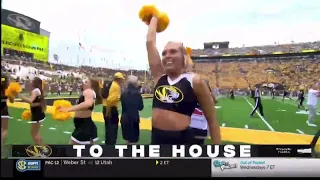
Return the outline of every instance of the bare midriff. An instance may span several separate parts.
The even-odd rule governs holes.
[[[90,110],[85,110],[81,111],[77,111],[75,112],[75,116],[73,117],[78,118],[86,118],[91,117],[92,111]]]
[[[187,129],[189,126],[191,119],[189,116],[185,115],[175,112],[161,109],[155,108],[153,108],[152,113],[152,127],[162,130],[173,131],[181,131]]]

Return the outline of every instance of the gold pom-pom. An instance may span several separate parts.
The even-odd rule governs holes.
[[[149,25],[152,18],[152,17],[156,17],[158,18],[157,31],[159,33],[164,31],[168,26],[170,22],[169,18],[167,14],[163,12],[159,12],[155,5],[146,5],[142,7],[139,12],[139,17],[145,24]]]
[[[139,17],[142,21],[148,25],[149,25],[152,18],[154,16],[158,17],[159,12],[157,8],[156,9],[155,5],[145,5],[140,9],[139,13]]]
[[[30,120],[31,118],[31,111],[29,110],[25,110],[22,114],[22,120]]]
[[[13,98],[18,94],[16,93],[20,93],[22,90],[22,88],[20,84],[16,82],[11,82],[8,87],[5,91],[5,95],[11,98]]]
[[[163,12],[161,12],[160,14],[159,12],[158,18],[157,31],[158,33],[162,32],[166,29],[167,29],[168,26],[170,22],[170,20],[167,14]]]
[[[72,116],[70,112],[62,112],[56,109],[55,109],[52,114],[52,119],[58,121],[64,121],[69,120]]]
[[[66,100],[55,100],[53,104],[54,109],[52,113],[52,119],[58,121],[65,121],[71,118],[72,116],[73,115],[69,112],[63,112],[58,109],[61,108],[71,108],[72,106],[71,102]]]

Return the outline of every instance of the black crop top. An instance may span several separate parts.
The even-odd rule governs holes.
[[[5,108],[7,105],[7,101],[8,97],[4,95],[1,95],[1,109]]]
[[[9,98],[7,96],[3,95],[1,95],[1,101],[5,101]]]
[[[172,111],[192,117],[191,116],[197,104],[197,99],[194,93],[192,86],[192,80],[195,74],[191,73],[183,73],[180,77],[173,81],[166,75],[162,76],[157,83],[155,87],[153,101],[153,108],[157,108]]]
[[[77,101],[76,100],[76,104],[79,104],[85,101],[85,97],[81,94]],[[94,104],[87,109],[91,111],[94,109],[95,104],[93,103]],[[96,98],[95,95],[95,94],[93,90],[94,96],[94,100]]]
[[[30,109],[33,114],[38,113],[43,111],[43,108],[40,106],[31,106],[30,104]],[[39,103],[41,102],[41,91],[37,88],[32,91],[39,91],[39,93],[40,95],[39,95],[34,99],[32,103]]]

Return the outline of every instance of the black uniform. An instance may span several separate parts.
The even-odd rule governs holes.
[[[234,99],[234,91],[232,90],[230,90],[230,99]]]
[[[43,107],[41,105],[39,106],[34,106],[34,107],[30,105],[31,115],[31,122],[34,123],[39,123],[44,121],[46,117],[45,114]],[[32,103],[39,103],[41,102],[41,91],[37,88],[32,91],[38,91],[38,95],[39,94]]]
[[[7,102],[8,97],[3,95],[1,95],[1,118],[9,118],[9,116]]]
[[[271,89],[271,95],[272,99],[275,99],[275,93],[274,89]]]
[[[250,92],[251,98],[255,99],[255,90],[250,89]]]
[[[300,90],[298,93],[298,107],[299,109],[302,105],[303,108],[303,103],[305,99],[304,94],[304,90]]]
[[[255,104],[254,108],[250,114],[250,116],[254,116],[253,115],[258,108],[261,115],[262,116],[264,116],[262,103],[261,102],[261,93],[259,89],[256,89],[255,91],[255,95],[254,100],[255,98]]]
[[[74,124],[75,128],[73,133],[72,134],[71,140],[72,140],[79,144],[90,144],[92,140],[93,141],[98,141],[97,128],[91,117],[90,115],[90,117],[82,118],[74,117]],[[81,94],[78,100],[77,99],[77,104],[79,104],[85,101],[85,97],[82,95]],[[92,106],[88,108],[91,112],[94,108],[94,103]]]
[[[191,73],[185,73],[179,76],[176,80],[172,81],[167,75],[163,75],[156,84],[154,93],[153,102],[153,108],[163,109],[166,110],[171,111],[191,117],[192,114],[195,108],[197,103],[197,99],[192,87],[192,80],[195,74]],[[190,138],[190,134],[188,128],[182,131],[166,131],[158,129],[153,127],[152,130],[152,139],[151,144],[187,144]]]
[[[291,98],[289,96],[289,92],[286,90],[284,90],[283,97],[283,101],[285,98],[289,98],[291,101]]]

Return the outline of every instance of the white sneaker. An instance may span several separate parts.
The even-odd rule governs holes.
[[[317,125],[312,123],[309,123],[308,121],[306,122],[308,126],[313,127],[317,127]]]

